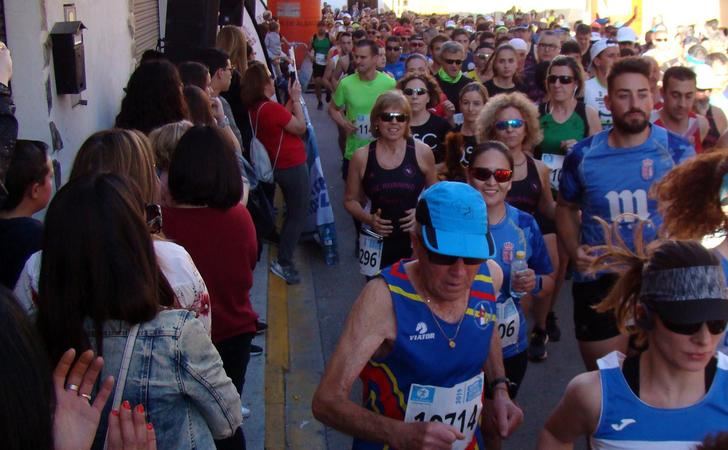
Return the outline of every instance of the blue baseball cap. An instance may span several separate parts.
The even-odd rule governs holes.
[[[471,258],[488,259],[495,257],[495,244],[491,235],[488,230],[487,207],[480,193],[476,189],[465,183],[444,181],[432,185],[421,194],[416,210],[416,219],[421,227],[422,235],[425,246],[431,251],[439,254]]]

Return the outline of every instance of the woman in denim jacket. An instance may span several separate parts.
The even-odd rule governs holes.
[[[123,177],[106,174],[80,177],[71,181],[57,193],[47,212],[38,296],[38,326],[53,365],[68,348],[75,348],[79,352],[92,347],[105,361],[102,378],[110,375],[118,377],[123,352],[132,325],[139,324],[122,398],[133,404],[143,404],[148,420],[154,424],[159,449],[214,449],[213,439],[231,436],[242,423],[240,398],[235,387],[226,375],[220,358],[202,324],[188,311],[163,309],[173,304],[174,294],[157,264],[151,239],[143,218],[144,204],[136,185]],[[102,448],[106,432],[109,404],[99,427],[94,448]]]

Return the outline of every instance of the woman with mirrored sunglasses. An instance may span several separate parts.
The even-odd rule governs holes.
[[[445,178],[452,181],[466,181],[466,175],[462,164],[463,158],[472,153],[477,144],[477,124],[478,118],[489,99],[487,91],[481,83],[471,82],[460,91],[459,100],[461,124],[455,126],[452,132],[447,135],[446,142]]]
[[[592,269],[617,272],[621,275],[609,295],[597,307],[597,311],[614,311],[620,330],[630,335],[638,350],[627,357],[616,351],[598,360],[599,369],[576,376],[569,384],[561,401],[552,413],[539,437],[539,449],[573,448],[573,441],[587,435],[594,449],[638,449],[653,448],[692,449],[710,434],[725,431],[728,420],[728,356],[715,350],[728,324],[728,298],[720,262],[713,252],[694,241],[658,241],[645,248],[641,245],[634,252],[608,239]],[[638,224],[636,242],[641,242],[640,235],[644,224]],[[605,236],[614,235],[616,230],[605,227]]]
[[[548,167],[532,157],[533,148],[542,140],[542,134],[538,120],[538,110],[524,94],[516,92],[508,94],[500,94],[491,99],[478,120],[479,140],[499,140],[507,146],[514,161],[514,169],[512,185],[506,200],[513,206],[536,217],[547,245],[551,260],[555,267],[559,265],[555,226],[553,221],[555,208],[555,203],[550,187]],[[534,308],[535,325],[531,338],[531,345],[529,349],[530,360],[541,361],[547,358],[546,344],[549,339],[544,322],[546,313],[540,310],[547,302],[537,302]],[[552,328],[555,337],[560,332],[553,317]]]
[[[728,281],[728,240],[722,231],[728,229],[728,149],[721,149],[698,155],[673,169],[653,188],[653,193],[657,199],[659,210],[663,218],[662,233],[676,239],[690,239],[697,240],[706,239],[706,245],[710,246],[719,258],[726,278]],[[728,339],[724,339],[718,347],[728,354]]]
[[[411,254],[409,232],[415,224],[414,212],[420,192],[426,187],[436,182],[435,162],[432,150],[427,145],[411,136],[410,127],[411,108],[405,96],[399,91],[388,91],[378,97],[371,112],[370,121],[375,140],[367,146],[359,148],[352,157],[347,177],[344,206],[355,220],[362,223],[363,229],[359,239],[359,254],[360,270],[365,276],[372,277],[380,270]]]
[[[481,193],[486,204],[489,228],[497,250],[494,259],[503,270],[504,280],[497,298],[497,309],[498,330],[502,342],[504,366],[509,383],[509,393],[512,400],[516,396],[527,369],[528,327],[526,321],[526,311],[536,295],[540,296],[534,300],[540,302],[549,297],[554,285],[553,267],[542,235],[534,217],[506,203],[507,194],[511,187],[513,172],[513,159],[505,145],[497,141],[487,141],[479,144],[468,157],[467,182]],[[511,264],[519,251],[525,252],[528,269],[515,274],[510,271]],[[496,430],[490,430],[486,425],[487,448],[498,448],[499,437]],[[511,281],[512,277],[514,290],[528,293],[520,298],[511,295]]]
[[[414,138],[422,141],[432,149],[438,170],[444,160],[444,138],[451,129],[448,121],[430,112],[430,108],[435,108],[439,102],[441,91],[436,81],[429,74],[408,74],[399,81],[397,86],[405,95],[412,111],[412,116],[410,120],[410,128]]]

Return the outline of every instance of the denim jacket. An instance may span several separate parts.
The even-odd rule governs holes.
[[[127,376],[122,401],[127,399],[132,405],[143,404],[149,421],[153,423],[157,439],[157,448],[161,450],[215,449],[213,440],[231,436],[242,423],[241,400],[235,387],[224,371],[222,361],[202,323],[196,319],[193,312],[182,310],[161,311],[153,320],[140,324]],[[105,322],[103,329],[102,355],[105,361],[101,380],[111,375],[117,380],[123,353],[130,327],[126,322],[114,320]],[[113,396],[113,392],[104,411],[93,449],[103,448],[107,425],[107,419]],[[92,346],[96,347],[95,331],[91,322],[87,321],[86,327]]]

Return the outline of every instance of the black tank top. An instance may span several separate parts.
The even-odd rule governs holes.
[[[720,134],[718,130],[712,110],[712,106],[708,104],[708,109],[705,116],[708,121],[709,125],[709,130],[702,142],[702,146],[703,150],[706,150],[715,147],[720,137]]]
[[[505,200],[513,206],[532,215],[535,215],[542,193],[542,185],[536,165],[533,159],[526,154],[527,174],[523,180],[512,182],[512,186]]]
[[[414,138],[408,138],[406,146],[406,152],[402,163],[396,168],[390,170],[382,168],[378,163],[376,155],[376,140],[370,144],[367,163],[362,182],[364,191],[371,202],[371,213],[381,209],[383,218],[391,221],[394,228],[393,234],[404,234],[399,228],[399,220],[405,216],[405,211],[416,207],[417,202],[420,192],[425,188],[425,176],[417,163]]]

